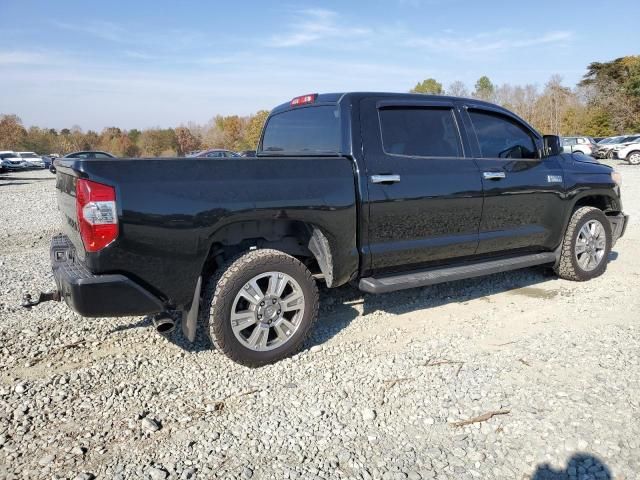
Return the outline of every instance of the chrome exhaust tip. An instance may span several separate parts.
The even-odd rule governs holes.
[[[162,335],[168,335],[174,331],[175,327],[175,321],[169,314],[165,313],[161,313],[153,317],[152,322],[156,332]]]

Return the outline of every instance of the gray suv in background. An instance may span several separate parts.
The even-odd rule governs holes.
[[[596,144],[595,140],[591,137],[581,137],[561,137],[561,144],[564,152],[569,153],[582,153],[586,155],[592,155],[595,148]]]

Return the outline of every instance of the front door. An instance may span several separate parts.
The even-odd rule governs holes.
[[[515,251],[549,251],[557,246],[563,233],[563,213],[565,208],[563,200],[563,171],[558,157],[542,157],[542,145],[540,136],[518,119],[499,110],[471,105],[461,111],[481,174],[485,199],[479,233],[478,254],[494,253],[499,254]]]
[[[468,146],[459,127],[459,118],[451,101],[393,101],[382,98],[368,98],[361,101],[361,125],[368,191],[368,242],[364,252],[370,254],[371,266],[376,271],[398,269],[473,255],[478,245],[478,231],[482,209],[482,184],[478,168],[472,158],[464,155]]]

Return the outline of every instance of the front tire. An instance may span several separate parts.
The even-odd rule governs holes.
[[[258,249],[238,255],[225,265],[206,283],[201,311],[213,344],[232,360],[245,366],[256,367],[275,362],[291,355],[299,350],[308,336],[318,315],[318,291],[315,281],[307,268],[297,259],[280,251],[269,249]]]
[[[639,165],[640,163],[640,151],[633,151],[629,153],[627,157],[627,161],[632,165]]]
[[[555,268],[556,272],[561,278],[574,281],[586,281],[599,276],[605,272],[612,243],[612,236],[611,227],[608,219],[602,211],[593,207],[581,207],[574,212],[571,218],[562,243],[560,259]]]

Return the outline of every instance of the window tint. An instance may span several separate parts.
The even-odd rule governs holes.
[[[379,113],[381,125],[383,147],[385,152],[389,154],[430,157],[457,157],[462,156],[458,130],[452,110],[448,108],[427,108],[421,107],[415,108],[403,107],[381,109]]]
[[[334,106],[318,106],[290,110],[272,116],[266,125],[260,152],[296,153],[313,154],[339,153],[341,149],[340,121],[338,108]]]
[[[102,153],[95,153],[94,156],[95,158],[99,158],[103,159],[112,158],[112,157],[106,154]]]
[[[481,150],[481,154],[483,158],[518,158],[529,159],[538,158],[537,150],[529,131],[515,121],[497,114],[492,113],[469,110],[469,114],[473,124]],[[575,143],[575,138],[572,139],[574,145]]]

